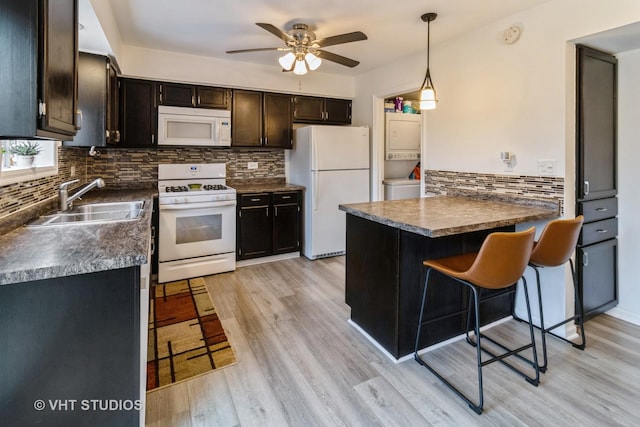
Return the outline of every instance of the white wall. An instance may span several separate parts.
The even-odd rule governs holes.
[[[316,71],[303,76],[297,76],[292,73],[283,73],[274,56],[274,66],[268,66],[171,52],[146,49],[125,45],[118,60],[123,74],[127,76],[173,81],[193,82],[227,87],[246,88],[279,92],[308,94],[347,98],[353,98],[355,94],[355,85],[353,77],[335,75]]]
[[[619,233],[619,305],[609,313],[639,325],[640,323],[640,282],[638,273],[636,269],[640,252],[640,224],[637,219],[640,211],[640,197],[638,197],[638,182],[640,182],[638,168],[640,164],[640,123],[638,115],[640,110],[640,52],[638,50],[617,55],[619,68],[618,79],[618,105],[619,109],[618,136]]]

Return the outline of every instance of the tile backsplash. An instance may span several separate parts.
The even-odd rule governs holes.
[[[15,224],[19,225],[29,219],[55,207],[58,186],[63,182],[78,178],[81,185],[98,177],[103,178],[108,188],[113,189],[140,188],[154,188],[157,184],[157,164],[162,163],[200,163],[223,162],[227,164],[227,179],[235,182],[260,178],[285,179],[284,150],[248,149],[213,149],[197,147],[164,148],[150,149],[121,149],[99,148],[100,156],[90,157],[87,148],[80,148],[63,146],[58,149],[59,173],[55,176],[4,186],[0,186],[0,230],[11,229]],[[248,162],[258,163],[258,169],[248,169]],[[75,176],[71,176],[71,168],[75,167]]]

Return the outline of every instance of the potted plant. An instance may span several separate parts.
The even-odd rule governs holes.
[[[14,144],[12,144],[9,149],[9,152],[17,156],[16,162],[18,167],[30,167],[32,166],[36,156],[41,152],[41,148],[38,142],[26,141],[21,141]]]

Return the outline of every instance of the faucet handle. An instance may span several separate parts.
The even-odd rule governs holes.
[[[59,189],[61,190],[65,190],[67,189],[69,185],[79,182],[79,179],[76,179],[66,182],[60,184]]]

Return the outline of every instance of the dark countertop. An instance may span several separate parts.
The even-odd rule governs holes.
[[[229,185],[235,189],[238,195],[252,193],[273,192],[283,192],[290,191],[305,190],[305,186],[296,185],[283,182],[279,183],[269,182],[264,183],[237,184]]]
[[[153,196],[158,193],[156,188],[146,190],[93,190],[83,197],[77,204],[141,200],[145,201],[144,213],[139,220],[97,224],[81,224],[61,227],[57,226],[33,228],[22,226],[0,237],[0,285],[74,275],[146,264],[148,260],[148,250],[151,236],[150,232]]]
[[[448,196],[437,196],[424,198],[340,205],[340,210],[356,216],[414,233],[430,237],[438,237],[513,225],[520,223],[556,218],[560,216],[559,208],[555,202],[534,199],[526,200],[515,198],[511,201],[499,201],[470,197]]]

